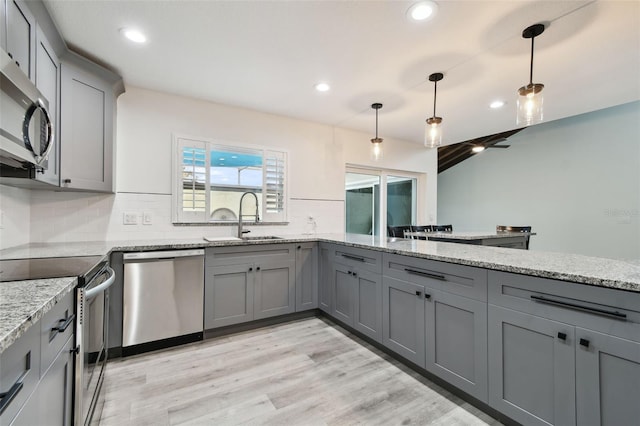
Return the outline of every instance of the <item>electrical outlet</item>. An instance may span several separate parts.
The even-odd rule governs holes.
[[[137,225],[138,221],[138,214],[135,212],[124,212],[123,217],[123,224],[126,225]]]
[[[142,221],[143,225],[151,225],[153,217],[151,212],[143,212],[143,216]]]

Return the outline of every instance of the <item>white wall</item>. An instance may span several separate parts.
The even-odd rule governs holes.
[[[463,162],[440,174],[438,182],[438,206],[439,222],[453,223],[455,230],[494,230],[496,225],[531,225],[538,234],[531,239],[531,249],[582,254],[611,258],[640,259],[640,101],[624,105],[531,127],[510,138],[507,143],[512,146],[508,149],[490,149]]]
[[[255,235],[306,233],[341,232],[344,228],[344,172],[346,163],[374,166],[369,157],[369,146],[372,135],[255,111],[127,86],[127,91],[118,98],[116,152],[116,194],[96,194],[14,190],[5,202],[12,206],[30,204],[30,230],[26,238],[0,241],[0,249],[27,242],[55,242],[101,240],[163,238],[198,238],[204,235],[215,236],[234,235],[236,226],[174,226],[171,222],[171,159],[172,138],[174,134],[219,140],[226,143],[241,143],[279,148],[289,151],[289,225],[249,227]],[[436,209],[437,161],[435,150],[425,150],[419,144],[385,138],[385,158],[381,166],[429,174],[424,199],[429,215],[435,216]],[[153,219],[152,225],[122,225],[123,212],[151,212]]]

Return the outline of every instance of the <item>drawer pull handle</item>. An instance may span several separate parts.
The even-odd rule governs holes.
[[[588,348],[590,343],[589,340],[581,338],[579,341],[579,344],[584,347],[587,348]]]
[[[430,299],[431,297],[431,295],[426,293],[425,294],[425,299]]]
[[[342,253],[344,254],[341,254],[342,257],[353,260],[361,262],[365,262],[365,260],[364,258]]]
[[[423,271],[407,268],[405,268],[404,271],[410,274],[416,275],[428,278],[431,278],[442,281],[446,281],[446,277],[442,275],[435,274],[429,273]]]
[[[250,272],[254,269],[251,267],[247,270]]]
[[[564,307],[570,309],[577,310],[598,315],[606,316],[621,320],[626,320],[627,316],[626,314],[615,311],[606,310],[585,306],[580,305],[568,302],[550,299],[541,296],[531,295],[530,298],[536,302]]]
[[[416,296],[421,296],[422,292],[421,294],[421,291],[417,291],[415,292]]]
[[[72,315],[65,319],[61,319],[59,320],[59,324],[58,326],[51,329],[52,331],[56,331],[61,333],[65,332],[69,325],[73,322],[75,318],[75,314],[72,314]]]
[[[566,333],[560,332],[558,332],[557,337],[561,340],[566,341],[567,337]]]
[[[22,375],[14,384],[9,390],[8,392],[4,393],[0,393],[0,416],[15,398],[23,387]]]

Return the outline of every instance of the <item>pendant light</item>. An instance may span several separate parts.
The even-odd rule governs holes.
[[[526,39],[531,39],[530,79],[529,84],[518,89],[517,110],[517,125],[524,126],[535,124],[543,120],[543,98],[542,91],[545,85],[538,83],[533,83],[533,69],[534,47],[534,39],[545,31],[545,27],[543,24],[536,24],[526,28],[522,33],[522,37]]]
[[[428,80],[434,82],[434,101],[433,116],[427,119],[426,122],[424,146],[428,148],[434,148],[441,145],[442,137],[442,118],[437,116],[436,115],[437,82],[443,79],[443,73],[434,73],[429,76]]]
[[[371,105],[371,108],[375,109],[376,113],[376,125],[375,138],[371,139],[371,159],[375,161],[381,160],[383,156],[382,145],[383,139],[378,137],[378,110],[384,105],[380,103],[375,103]]]

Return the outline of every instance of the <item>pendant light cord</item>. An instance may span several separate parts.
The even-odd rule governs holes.
[[[438,80],[434,81],[434,100],[433,113],[433,117],[436,117],[436,106],[437,88],[437,81]]]
[[[535,37],[531,37],[531,52],[530,71],[530,85],[532,85],[533,68],[534,54],[534,41]]]
[[[376,108],[376,139],[378,139],[378,108]]]

